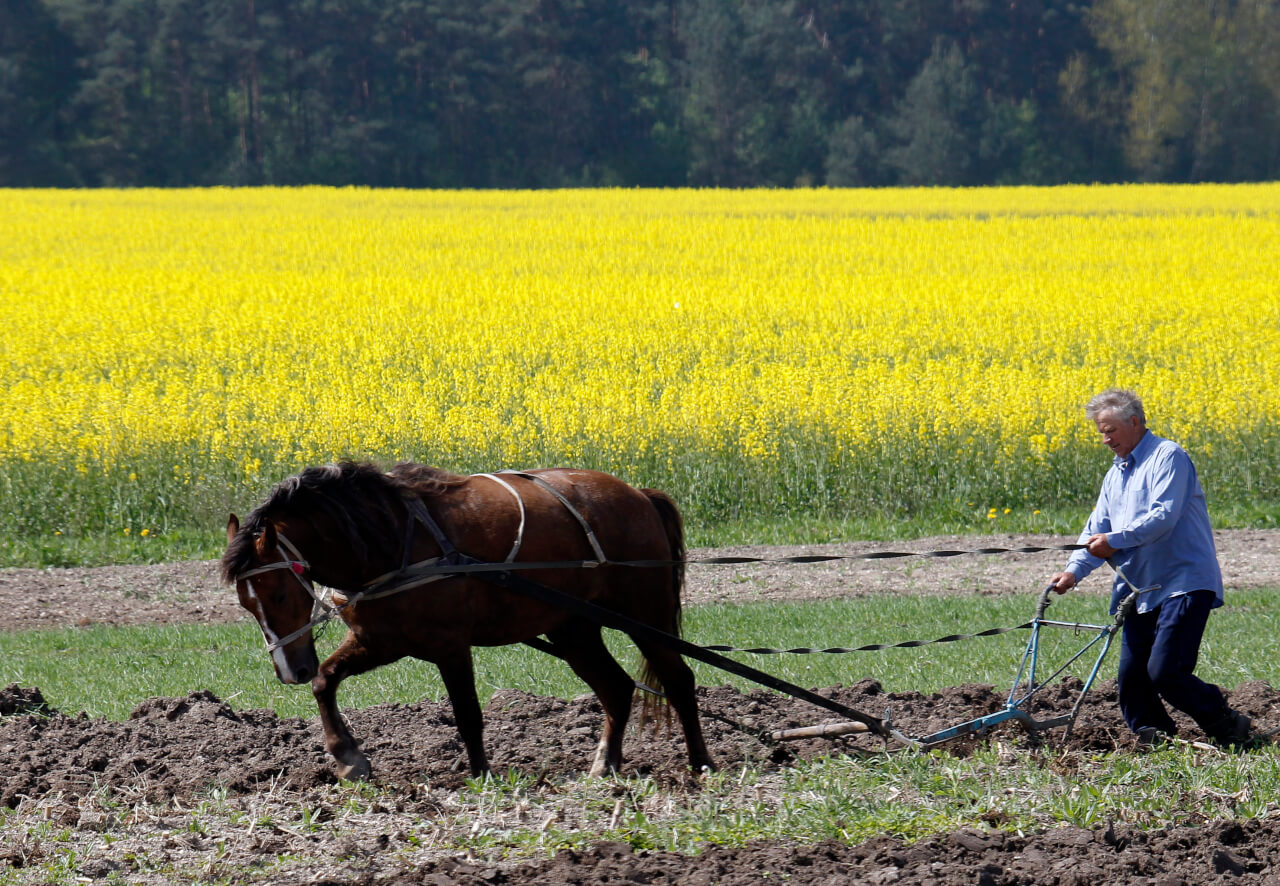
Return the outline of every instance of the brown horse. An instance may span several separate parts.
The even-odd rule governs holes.
[[[285,683],[311,682],[328,748],[343,779],[367,779],[371,768],[337,709],[336,690],[343,679],[410,656],[438,665],[474,775],[489,771],[482,738],[483,723],[473,679],[471,647],[528,642],[563,659],[599,698],[606,720],[590,774],[617,770],[636,683],[608,652],[597,623],[486,581],[483,574],[421,576],[420,566],[468,562],[591,562],[592,567],[511,571],[671,634],[679,635],[684,551],[682,521],[673,500],[660,491],[634,488],[609,474],[558,468],[518,474],[459,476],[422,465],[400,464],[387,473],[369,464],[345,463],[307,469],[281,483],[241,526],[234,514],[227,525],[228,546],[220,564],[225,581],[234,582],[241,604],[256,617],[269,646],[278,678]],[[679,654],[648,639],[633,637],[646,660],[645,680],[660,683],[681,722],[692,769],[713,768],[698,721],[693,674]],[[350,630],[334,653],[318,665],[312,632],[318,611],[333,605]],[[607,561],[660,560],[679,564],[657,568],[609,565]],[[331,599],[318,592],[312,582],[334,590]]]

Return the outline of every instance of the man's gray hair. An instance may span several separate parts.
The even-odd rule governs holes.
[[[1112,388],[1096,395],[1089,401],[1085,408],[1086,417],[1091,421],[1096,421],[1101,415],[1109,413],[1121,421],[1136,417],[1141,425],[1145,426],[1146,422],[1143,404],[1139,396],[1131,390]]]

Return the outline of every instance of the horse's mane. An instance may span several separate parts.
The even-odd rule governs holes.
[[[372,553],[385,555],[398,553],[402,540],[401,528],[407,515],[398,502],[403,498],[427,498],[465,482],[468,478],[425,465],[410,463],[398,463],[388,473],[370,462],[347,462],[307,468],[275,486],[266,501],[250,513],[225,551],[220,563],[222,576],[228,583],[255,564],[254,542],[271,520],[292,517],[309,519],[322,514],[328,516],[341,534],[340,542],[349,546],[355,555],[363,558]]]

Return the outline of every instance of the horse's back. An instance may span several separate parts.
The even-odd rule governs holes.
[[[672,519],[680,527],[679,511],[672,498],[657,490],[640,489],[611,474],[589,469],[551,468],[524,472],[547,484],[567,500],[567,505],[534,483],[530,498],[542,503],[536,515],[557,525],[557,532],[564,534],[563,527],[568,526],[567,538],[576,546],[584,539],[587,527],[594,534],[605,555],[612,560],[647,559],[667,559],[678,555],[672,546],[667,526]],[[528,529],[537,533],[531,514]]]

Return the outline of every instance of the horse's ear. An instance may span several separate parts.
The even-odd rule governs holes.
[[[265,525],[264,531],[258,537],[256,543],[256,548],[260,556],[264,557],[278,547],[278,543],[276,531],[273,524],[269,522]]]
[[[232,540],[233,541],[239,530],[240,526],[239,521],[236,515],[233,513],[230,514],[227,526],[227,539],[229,544]]]

